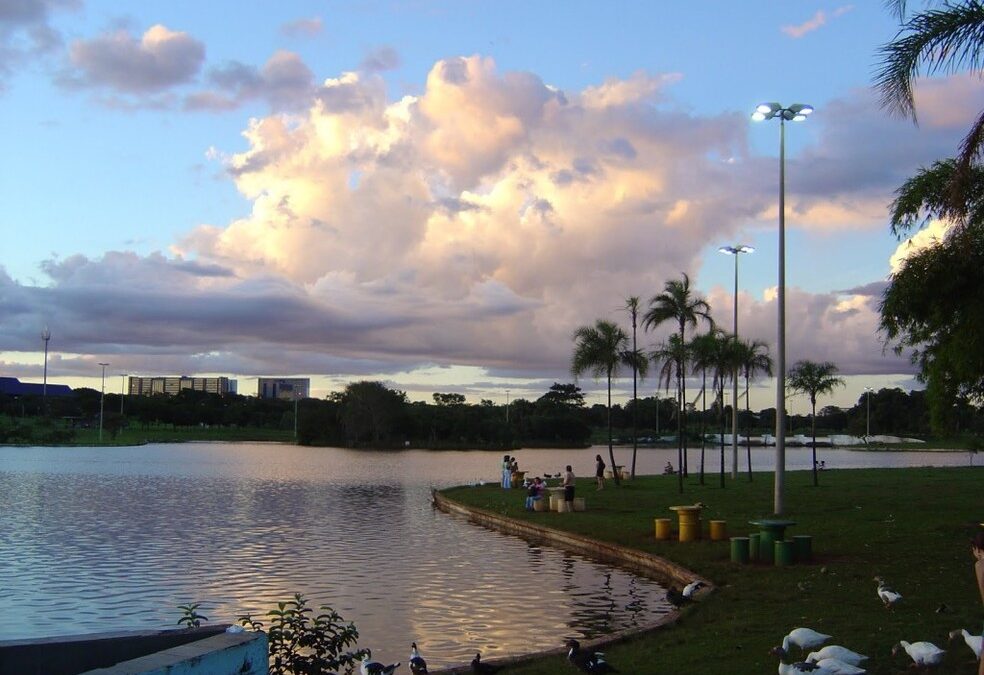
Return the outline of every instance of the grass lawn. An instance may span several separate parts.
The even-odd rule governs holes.
[[[505,491],[493,486],[451,488],[446,494],[457,501],[513,517],[635,547],[677,562],[718,584],[718,590],[686,609],[677,625],[605,648],[609,661],[623,673],[776,673],[778,661],[768,653],[792,627],[805,626],[833,636],[831,641],[870,656],[868,673],[907,673],[908,658],[903,654],[893,658],[890,652],[897,640],[928,641],[948,650],[942,673],[978,673],[972,651],[961,641],[947,646],[948,631],[961,627],[980,635],[984,615],[973,572],[969,541],[984,518],[984,467],[832,470],[820,473],[820,487],[813,487],[810,472],[787,472],[785,517],[796,522],[786,535],[812,534],[814,562],[785,568],[730,563],[728,542],[655,542],[653,517],[675,517],[668,506],[704,502],[703,520],[726,519],[730,536],[744,535],[756,530],[747,521],[771,515],[773,500],[772,473],[756,473],[751,483],[745,475],[721,488],[718,475],[708,475],[702,487],[693,473],[685,482],[684,495],[679,494],[675,476],[644,476],[596,493],[591,480],[578,480],[577,495],[586,497],[589,511],[574,514],[530,513],[523,509],[525,490]],[[573,669],[557,657],[511,668],[508,673],[547,674]],[[884,608],[877,596],[874,575],[880,575],[905,597],[893,612]]]

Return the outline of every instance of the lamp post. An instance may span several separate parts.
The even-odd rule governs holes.
[[[120,410],[120,414],[122,418],[124,411],[124,401],[126,389],[126,378],[128,374],[124,373],[121,373],[121,391]]]
[[[721,253],[734,256],[734,285],[733,330],[734,340],[738,340],[738,259],[741,254],[754,252],[754,248],[748,245],[738,244],[732,246],[722,246],[718,249]],[[736,362],[733,374],[732,398],[733,402],[732,419],[732,478],[736,480],[738,469],[738,444],[737,440],[738,430],[738,415],[737,411],[739,366]]]
[[[100,404],[100,410],[99,429],[98,438],[100,445],[102,442],[103,423],[104,415],[104,404],[105,382],[105,375],[106,367],[111,364],[101,362],[97,364],[102,367],[102,372]]]
[[[797,103],[785,108],[779,103],[771,102],[760,104],[752,115],[752,120],[761,121],[778,118],[780,122],[779,195],[778,270],[777,325],[777,335],[776,440],[776,455],[774,501],[774,514],[782,514],[784,509],[785,429],[785,121],[804,121],[813,111],[813,106]]]
[[[294,429],[293,428],[295,444],[296,444],[298,437],[298,392],[296,387],[293,392],[294,404],[294,413],[293,415]]]
[[[48,350],[48,346],[51,335],[50,331],[47,325],[45,325],[41,333],[41,338],[44,343],[44,355],[43,378],[42,401],[42,414],[47,415],[46,398],[47,363]]]

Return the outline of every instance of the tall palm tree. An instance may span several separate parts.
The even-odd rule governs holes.
[[[620,483],[619,473],[616,468],[613,450],[611,410],[611,399],[612,379],[616,376],[620,365],[627,362],[627,353],[628,335],[615,323],[599,319],[594,326],[583,326],[577,329],[574,334],[575,347],[571,365],[571,371],[575,378],[585,372],[590,372],[595,377],[606,376],[608,397],[607,406],[608,446],[610,460],[616,484]]]
[[[717,337],[721,330],[713,327],[709,332],[693,337],[689,344],[690,356],[694,373],[699,372],[702,378],[701,396],[702,402],[702,409],[700,425],[701,445],[699,482],[702,486],[705,481],[704,476],[706,441],[706,395],[708,370],[713,368]]]
[[[702,318],[714,326],[710,313],[710,305],[702,298],[696,296],[691,292],[689,276],[683,272],[681,280],[670,280],[665,283],[663,292],[652,297],[650,301],[650,307],[643,318],[645,330],[653,329],[666,322],[672,321],[677,324],[679,338],[681,345],[686,345],[686,325],[696,327]],[[680,355],[683,360],[678,364],[677,371],[680,407],[678,421],[679,436],[678,443],[680,449],[681,465],[678,469],[686,472],[686,388],[685,384],[686,372],[686,350],[681,350]]]
[[[749,383],[750,379],[758,374],[765,374],[771,377],[773,373],[773,361],[768,352],[768,347],[764,342],[757,340],[752,341],[738,340],[736,346],[738,363],[745,380],[746,418],[750,418]],[[752,474],[750,452],[750,430],[746,429],[746,453],[749,483],[752,481]]]
[[[787,381],[787,386],[791,391],[809,394],[811,406],[813,477],[813,485],[818,486],[818,479],[816,449],[816,399],[819,394],[831,394],[835,386],[841,386],[845,384],[843,379],[836,376],[838,370],[836,365],[830,362],[818,363],[806,360],[798,361],[790,370]]]
[[[674,334],[669,336],[667,340],[657,346],[651,354],[652,361],[659,366],[658,381],[664,383],[667,391],[669,390],[670,382],[675,380],[677,387],[676,393],[678,428],[678,435],[683,435],[680,420],[680,412],[683,408],[680,386],[681,378],[679,371],[680,365],[687,360],[688,345],[681,340],[679,335]],[[679,492],[683,493],[683,447],[679,442],[678,436],[678,458],[677,471]]]
[[[725,488],[725,432],[726,420],[724,396],[725,386],[729,379],[736,375],[738,363],[738,352],[734,335],[720,330],[714,332],[711,364],[713,368],[713,379],[718,396],[721,425],[720,446],[720,487]]]
[[[637,387],[639,372],[639,354],[637,348],[637,322],[640,299],[636,296],[632,296],[626,299],[625,309],[630,313],[632,329],[632,351],[635,355],[632,365],[633,373],[633,388],[632,411],[633,447],[631,469],[631,477],[635,479],[637,450],[638,445],[637,440],[638,435],[637,426],[637,412],[638,402]],[[648,366],[648,359],[642,359],[643,368]]]
[[[980,77],[984,63],[984,4],[978,0],[942,0],[935,3],[940,7],[928,7],[909,16],[906,11],[906,0],[890,0],[903,24],[894,39],[880,48],[881,66],[875,77],[875,85],[881,91],[882,105],[893,113],[917,121],[912,83],[924,68],[926,74],[954,72],[965,68]],[[968,185],[968,177],[976,160],[980,159],[984,145],[984,112],[982,112],[962,142],[955,172],[949,188],[953,203],[958,210],[962,210]]]

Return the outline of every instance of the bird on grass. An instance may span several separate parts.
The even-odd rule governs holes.
[[[428,673],[426,661],[421,657],[417,646],[414,641],[411,646],[411,652],[408,664],[410,670],[413,675],[420,675]]]
[[[605,661],[603,652],[590,652],[581,650],[579,642],[571,637],[564,643],[568,648],[568,658],[574,666],[586,673],[598,674],[607,673],[615,673],[620,672]]]
[[[810,662],[785,663],[784,659],[788,656],[785,650],[781,647],[775,647],[768,653],[778,656],[780,659],[778,670],[779,675],[799,675],[803,674],[814,675],[837,675],[836,672],[818,664]]]
[[[481,662],[481,654],[479,651],[471,662],[471,668],[472,672],[481,675],[491,675],[500,669],[496,666]]]
[[[706,585],[703,581],[699,580],[694,580],[688,584],[684,587],[682,593],[684,597],[688,599],[692,599],[694,595],[698,590]]]
[[[828,645],[817,651],[812,652],[808,655],[806,660],[812,662],[818,662],[823,659],[836,659],[842,662],[855,666],[860,666],[868,657],[858,653],[839,645]]]
[[[951,641],[962,636],[967,646],[971,648],[978,660],[982,659],[982,654],[984,654],[984,635],[974,635],[965,629],[958,629],[950,632],[949,635]]]
[[[839,675],[862,675],[868,672],[862,667],[850,664],[835,658],[825,658],[817,661],[806,661],[809,663],[814,663],[819,666]]]
[[[818,647],[828,640],[832,636],[823,634],[808,628],[800,627],[792,630],[783,638],[781,647],[782,655],[789,655],[790,645],[794,645],[803,650],[813,649],[814,647]]]
[[[398,663],[387,665],[375,661],[371,661],[371,650],[367,650],[361,662],[360,669],[361,675],[391,675],[402,664]]]
[[[932,643],[923,641],[912,643],[901,641],[892,647],[892,655],[896,656],[901,648],[905,651],[913,661],[916,666],[923,667],[939,666],[943,661],[945,654],[945,650],[942,650]]]
[[[877,575],[873,580],[878,583],[877,594],[886,608],[893,609],[896,604],[902,600],[902,595],[887,585],[884,579]]]

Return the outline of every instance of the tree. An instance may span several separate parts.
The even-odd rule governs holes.
[[[720,486],[725,488],[725,444],[726,408],[724,402],[724,387],[728,380],[736,375],[738,367],[738,353],[734,335],[721,331],[714,331],[714,337],[711,363],[713,367],[714,382],[720,407],[721,432],[720,439]]]
[[[616,484],[620,482],[619,473],[615,466],[615,460],[613,450],[611,412],[611,390],[612,380],[616,375],[620,365],[626,363],[628,336],[620,327],[609,321],[597,320],[594,326],[582,326],[574,332],[575,348],[571,365],[571,372],[576,377],[585,372],[591,372],[594,377],[606,376],[607,385],[607,418],[609,455]]]
[[[550,388],[548,392],[541,396],[536,402],[537,408],[554,409],[560,409],[568,411],[579,409],[584,406],[584,396],[582,390],[575,383],[563,384],[555,382]]]
[[[658,381],[664,383],[668,392],[671,380],[675,380],[677,386],[676,391],[676,411],[678,427],[678,461],[677,468],[678,488],[679,492],[683,493],[683,446],[680,441],[683,431],[681,423],[684,405],[681,401],[682,392],[680,386],[682,378],[679,370],[682,364],[686,363],[689,346],[681,340],[680,335],[672,334],[649,355],[652,361],[659,366],[659,374]]]
[[[746,416],[750,418],[749,384],[750,379],[759,374],[765,374],[771,377],[773,373],[773,362],[768,353],[768,347],[764,342],[756,340],[750,342],[739,339],[735,345],[737,360],[745,381]],[[752,482],[752,473],[750,453],[750,432],[746,428],[746,451],[749,482]]]
[[[380,382],[368,381],[360,381],[347,385],[342,396],[342,419],[348,443],[353,446],[366,445],[378,446],[387,440],[393,429],[394,423],[407,399],[404,392],[390,390]]]
[[[456,393],[438,393],[436,392],[432,394],[435,405],[442,407],[459,406],[464,405],[466,401],[466,397],[462,394]]]
[[[676,322],[681,345],[686,345],[686,325],[696,327],[700,319],[704,319],[712,326],[714,325],[710,315],[710,305],[702,298],[696,297],[691,293],[689,276],[683,272],[681,280],[672,280],[665,282],[663,292],[650,299],[650,307],[644,317],[644,326],[647,330],[654,329],[665,322],[672,321]],[[680,405],[678,427],[680,431],[679,437],[681,465],[678,469],[686,473],[686,388],[685,384],[686,370],[686,350],[681,350],[680,355],[683,360],[678,364],[677,371]]]
[[[829,361],[820,363],[804,360],[796,363],[789,372],[787,383],[787,387],[793,391],[804,393],[809,395],[811,406],[812,453],[813,465],[813,485],[818,486],[818,478],[816,448],[816,402],[818,394],[831,394],[835,386],[844,386],[844,380],[836,375],[838,371],[837,366]]]
[[[625,308],[630,312],[632,331],[632,350],[634,355],[632,363],[633,377],[633,405],[638,400],[637,386],[640,369],[640,365],[645,369],[648,365],[648,360],[643,358],[640,362],[637,344],[637,322],[640,298],[636,296],[627,297]],[[633,447],[631,467],[631,477],[635,479],[638,440],[637,419],[637,406],[632,405],[632,425]]]
[[[708,369],[713,369],[715,355],[720,329],[713,328],[706,333],[696,336],[690,341],[688,347],[694,371],[700,373],[702,378],[701,398],[702,402],[702,411],[700,421],[701,449],[699,481],[702,486],[705,481],[705,473],[706,427],[706,390]]]
[[[979,76],[984,62],[984,5],[977,0],[944,0],[939,8],[928,8],[907,17],[905,0],[891,0],[903,24],[894,39],[881,47],[882,65],[875,78],[875,85],[881,91],[882,105],[892,113],[917,121],[913,88],[913,82],[924,66],[927,74],[954,72],[965,68]],[[969,185],[968,179],[984,147],[984,112],[982,112],[961,144],[960,153],[946,191],[958,211],[966,205],[965,194]]]
[[[945,160],[919,172],[899,189],[891,213],[892,231],[900,235],[920,226],[933,217],[955,224],[942,239],[910,255],[891,276],[880,305],[880,327],[897,354],[909,350],[912,361],[918,365],[920,381],[926,382],[931,424],[940,433],[948,426],[947,419],[954,404],[961,398],[980,400],[984,395],[984,171],[977,167],[972,170],[964,200],[966,206],[963,217],[952,207],[946,187],[949,178],[956,170],[954,160]]]

